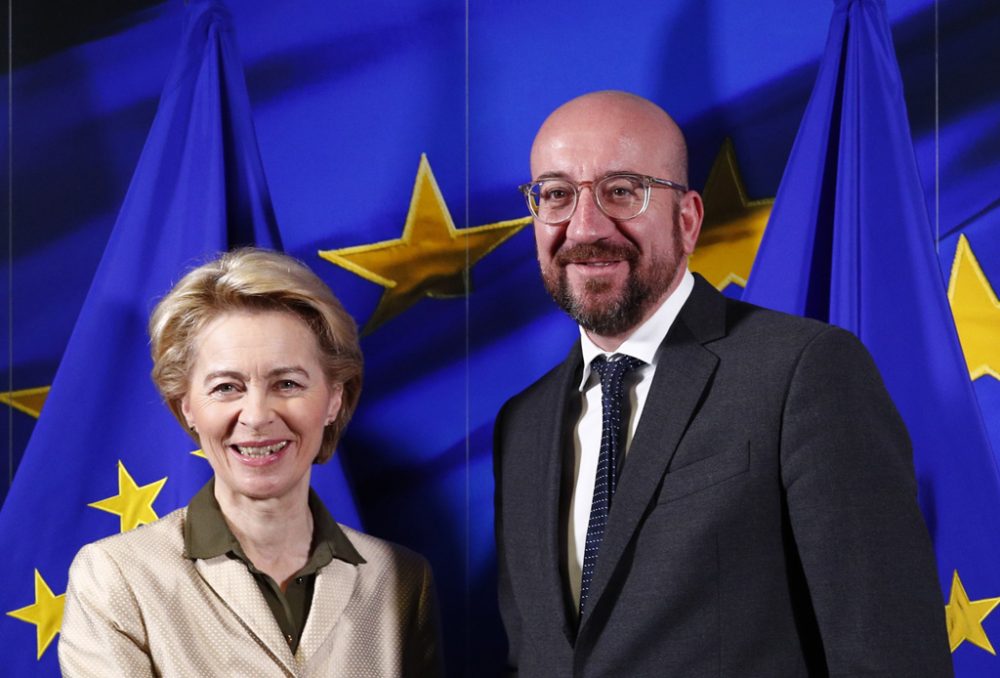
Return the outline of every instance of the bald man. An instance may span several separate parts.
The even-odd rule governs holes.
[[[949,676],[951,663],[933,553],[917,503],[909,437],[868,354],[854,336],[838,328],[729,300],[687,269],[703,220],[702,199],[688,187],[686,148],[682,132],[665,112],[647,100],[621,92],[598,92],[572,100],[553,112],[540,128],[531,151],[532,182],[522,187],[532,213],[542,279],[556,303],[579,323],[580,337],[565,361],[503,406],[495,430],[496,525],[502,614],[509,641],[509,671],[537,677],[731,676]]]

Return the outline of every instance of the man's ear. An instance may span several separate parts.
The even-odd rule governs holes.
[[[680,205],[679,226],[681,238],[685,254],[689,256],[693,253],[699,236],[704,216],[704,204],[698,191],[690,190],[681,198]]]

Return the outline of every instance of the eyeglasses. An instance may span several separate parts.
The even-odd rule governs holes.
[[[534,217],[547,224],[554,225],[563,223],[571,219],[577,207],[579,194],[583,187],[590,186],[597,206],[606,216],[619,222],[636,218],[644,213],[649,205],[651,187],[668,187],[686,193],[689,187],[673,181],[631,173],[613,173],[596,180],[576,183],[560,178],[546,179],[521,185],[519,189],[524,195],[529,209]]]

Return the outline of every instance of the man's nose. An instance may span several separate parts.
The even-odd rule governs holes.
[[[610,237],[616,230],[615,222],[602,212],[596,203],[592,187],[586,186],[581,188],[577,198],[576,209],[567,226],[566,239],[575,242],[592,243]]]

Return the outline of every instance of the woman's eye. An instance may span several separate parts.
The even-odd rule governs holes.
[[[284,391],[291,390],[295,390],[301,388],[301,386],[299,383],[292,380],[282,380],[278,382],[278,388]]]
[[[215,385],[211,390],[211,393],[215,394],[224,395],[235,393],[237,390],[235,385],[231,383],[223,383]]]

